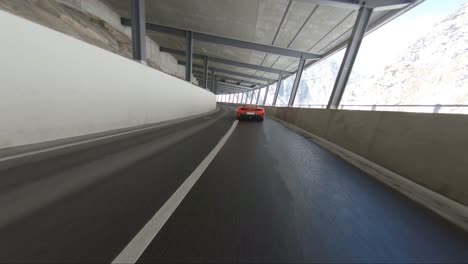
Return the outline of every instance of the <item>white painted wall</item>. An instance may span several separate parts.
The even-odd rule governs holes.
[[[121,25],[120,16],[105,4],[98,0],[57,0],[59,2],[98,17],[110,24],[113,28],[127,35],[131,40],[131,28]],[[162,71],[183,79],[185,79],[185,65],[179,65],[178,62],[172,54],[164,52],[160,52],[160,47],[156,42],[147,36],[146,37],[146,60],[150,61],[159,67]],[[198,84],[198,81],[192,76],[192,83]]]
[[[215,95],[209,92],[182,80],[94,46],[0,10],[0,34],[2,38],[0,44],[0,149],[35,143],[157,122],[204,113],[215,109]]]

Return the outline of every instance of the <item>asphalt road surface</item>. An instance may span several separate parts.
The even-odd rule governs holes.
[[[111,262],[129,248],[142,250],[136,262],[392,262],[468,262],[468,235],[459,229],[310,141],[267,117],[264,122],[246,121],[235,123],[234,111],[221,105],[220,110],[207,116],[155,129],[144,133],[80,147],[59,155],[44,155],[0,171],[0,262]],[[165,204],[171,204],[182,184],[198,171],[200,175],[175,206],[173,212],[147,245],[130,243],[150,223]],[[233,128],[224,145],[218,143]],[[200,171],[201,164],[208,165]],[[211,163],[204,163],[211,156]]]

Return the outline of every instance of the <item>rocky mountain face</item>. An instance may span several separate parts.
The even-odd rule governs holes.
[[[358,72],[353,72],[350,79],[341,104],[468,104],[468,1],[459,9],[438,22],[429,33],[415,42],[395,60],[386,65],[383,72],[370,76],[362,75]],[[317,104],[326,104],[338,72],[342,54],[328,58],[304,71],[295,102],[296,105]],[[282,105],[287,103],[293,81],[292,77],[283,83],[284,88],[280,90],[279,101]]]
[[[102,19],[77,8],[70,4],[60,1],[39,1],[27,0],[29,1],[0,0],[0,9],[40,24],[47,27],[71,36],[99,47],[129,58],[132,56],[131,45],[131,41],[130,37],[118,30]]]

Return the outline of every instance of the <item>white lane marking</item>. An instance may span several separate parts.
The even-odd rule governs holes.
[[[228,131],[203,161],[198,166],[177,190],[172,195],[166,202],[149,221],[138,233],[123,250],[111,263],[135,263],[145,250],[180,204],[191,189],[224,145],[233,132],[239,122],[236,120]]]
[[[95,138],[67,144],[42,149],[14,155],[4,157],[0,158],[0,162],[28,156],[38,154],[45,152],[56,150],[72,146],[79,145],[100,140],[114,137],[128,134],[147,130],[152,129],[163,126],[166,126],[186,121],[193,119],[200,118],[203,114],[201,116],[199,115],[182,119],[153,126],[139,129],[132,130],[124,132],[103,136]],[[218,112],[219,108],[211,112],[205,115],[209,115]]]

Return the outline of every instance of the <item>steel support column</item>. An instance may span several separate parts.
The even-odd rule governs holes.
[[[193,45],[192,32],[190,31],[186,31],[186,50],[185,55],[186,53],[185,66],[185,80],[189,82],[191,82],[192,71],[193,53]]]
[[[240,103],[243,104],[244,96],[245,92],[244,94],[243,92],[241,98]]]
[[[211,87],[211,92],[215,93],[214,92],[216,80],[215,74],[215,70],[213,67],[211,70],[211,77],[212,75],[211,80],[212,78]]]
[[[204,78],[203,83],[203,88],[208,89],[208,58],[206,55],[204,58],[204,69],[203,74]]]
[[[131,19],[136,23],[132,23],[131,27],[132,39],[132,49],[133,59],[139,61],[146,61],[146,46],[145,48],[146,40],[146,34],[145,11],[145,0],[131,0]]]
[[[277,96],[278,98],[279,90],[280,90],[283,76],[283,74],[279,74],[278,81],[277,80],[276,90],[274,96],[272,105],[275,106],[276,106]]]
[[[251,91],[250,94],[251,98],[250,96],[250,104],[252,104],[254,95],[254,91]]]
[[[298,68],[294,82],[291,92],[288,104],[289,107],[292,107],[294,103],[300,81],[302,74],[305,62],[305,58],[301,58],[299,63]]]
[[[372,12],[372,8],[361,7],[358,14],[351,36],[348,42],[345,54],[340,67],[327,107],[327,109],[337,109],[339,105],[342,98],[344,92],[356,58],[363,38],[365,34]]]
[[[260,96],[260,88],[259,90],[258,88],[257,93],[256,105],[258,105]]]
[[[263,104],[265,107],[267,98],[270,85],[268,85],[267,87],[266,85],[265,95],[263,100]]]

